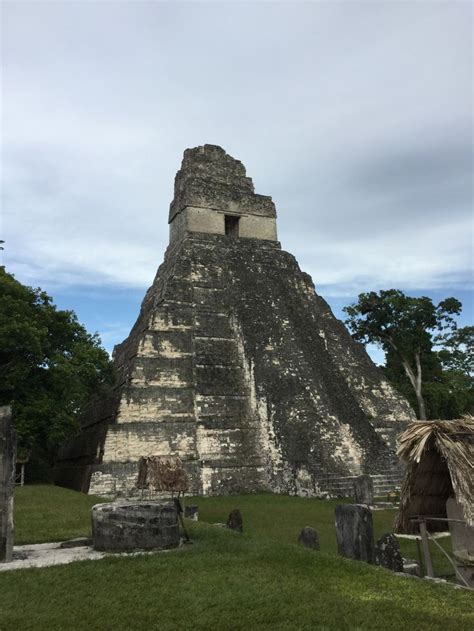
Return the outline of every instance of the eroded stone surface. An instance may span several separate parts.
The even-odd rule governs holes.
[[[320,549],[319,537],[317,532],[311,527],[303,528],[298,537],[298,543],[303,546],[307,548],[313,549],[319,551]]]
[[[92,537],[94,549],[100,551],[119,551],[165,549],[176,547],[179,545],[180,538],[176,506],[174,502],[161,503],[157,502],[114,502],[116,503],[94,505],[91,512],[92,520]]]
[[[113,350],[118,379],[116,391],[106,400],[95,401],[84,418],[81,434],[64,445],[59,457],[57,480],[60,484],[99,495],[140,496],[136,485],[139,458],[155,455],[179,455],[190,479],[189,495],[269,491],[310,496],[324,496],[329,476],[355,476],[361,471],[384,475],[396,466],[395,437],[414,415],[406,401],[391,387],[360,345],[354,342],[342,323],[336,320],[326,302],[316,294],[311,278],[301,271],[293,255],[282,251],[274,233],[250,222],[275,222],[275,210],[270,197],[257,196],[242,164],[217,147],[207,145],[186,152],[176,183],[170,218],[173,238],[153,283],[144,298],[138,318],[127,339]],[[227,212],[239,220],[239,237],[224,234]]]
[[[375,545],[375,563],[380,566],[387,568],[395,572],[402,572],[404,567],[403,559],[400,551],[400,547],[396,536],[392,533],[387,533],[378,539]]]
[[[362,475],[354,478],[354,492],[355,500],[356,504],[364,504],[370,506],[374,503],[374,487],[372,479],[370,475]]]
[[[372,515],[369,509],[364,505],[347,504],[337,506],[335,511],[336,521],[336,533],[338,549],[338,553],[345,557],[374,564],[375,556],[373,526]]]
[[[13,554],[14,522],[13,508],[14,502],[14,493],[16,458],[16,436],[13,428],[11,410],[10,406],[2,406],[0,409],[0,562],[12,562]]]

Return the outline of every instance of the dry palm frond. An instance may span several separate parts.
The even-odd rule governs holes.
[[[413,515],[415,505],[420,506],[428,501],[428,497],[434,498],[439,495],[439,505],[444,508],[447,491],[451,489],[451,485],[458,502],[462,505],[466,519],[469,524],[474,524],[474,416],[467,415],[460,419],[449,421],[416,421],[410,424],[399,438],[398,456],[408,465],[401,493],[400,513],[396,523],[400,531],[407,531],[409,517]],[[446,480],[442,481],[443,469]]]

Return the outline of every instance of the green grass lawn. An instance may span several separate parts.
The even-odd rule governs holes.
[[[27,543],[40,543],[54,541],[61,541],[78,537],[90,535],[91,525],[90,509],[93,505],[106,500],[67,489],[49,485],[28,485],[23,487],[17,487],[15,491],[15,544],[19,545]]]
[[[295,543],[302,528],[309,525],[318,532],[322,551],[336,554],[337,548],[335,529],[335,508],[338,504],[354,501],[349,499],[322,500],[266,494],[218,497],[205,497],[186,498],[186,503],[199,505],[199,519],[208,523],[225,522],[231,509],[240,508],[243,515],[245,529],[259,537],[281,543]],[[396,510],[373,510],[375,538],[392,531]],[[454,571],[444,555],[431,543],[431,551],[436,575],[442,577],[454,577]],[[403,557],[418,559],[418,549],[415,541],[399,538]],[[450,538],[437,540],[447,551],[451,552]]]
[[[398,577],[383,569],[339,558],[334,553],[334,502],[266,495],[218,498],[198,498],[201,520],[224,522],[231,508],[239,507],[243,511],[245,532],[241,535],[201,523],[188,523],[195,544],[161,554],[81,562],[65,566],[0,573],[0,630],[161,629],[235,630],[242,629],[430,629],[474,630],[473,595],[461,590]],[[16,498],[18,540],[55,540],[89,533],[89,507],[98,500],[58,488],[37,486],[19,489]],[[322,552],[318,553],[300,548],[294,543],[300,528],[306,525],[314,526],[321,536]],[[374,514],[377,533],[389,531],[394,512],[385,511]]]
[[[311,526],[318,531],[322,551],[336,554],[336,541],[334,523],[334,510],[336,505],[346,500],[319,500],[266,494],[237,496],[185,498],[188,504],[198,504],[200,521],[211,523],[225,522],[231,508],[240,508],[243,514],[245,530],[259,538],[280,543],[295,543],[299,533],[304,526]],[[60,541],[80,536],[90,535],[90,507],[105,499],[72,492],[68,489],[44,485],[31,485],[17,489],[15,504],[15,540],[16,544]],[[373,512],[376,537],[391,531],[395,513],[392,509]],[[440,576],[453,576],[453,571],[447,560],[437,548],[432,546],[432,552],[436,574]],[[415,542],[399,539],[404,557],[418,559],[418,554]],[[450,551],[450,539],[442,539],[441,543]]]

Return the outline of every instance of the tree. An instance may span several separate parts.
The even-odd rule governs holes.
[[[472,413],[474,409],[474,326],[466,326],[439,336],[435,341],[436,347],[440,348],[434,352],[442,368],[443,382],[446,392],[446,397],[450,403],[450,409],[445,412],[446,418],[457,418],[463,413]]]
[[[78,428],[78,418],[90,398],[95,394],[111,386],[114,379],[113,368],[107,353],[102,347],[98,335],[90,335],[79,322],[73,311],[58,310],[46,292],[23,285],[0,266],[0,405],[12,404],[20,451],[32,451],[32,458],[37,469],[42,469],[44,475],[53,463],[59,446],[67,436]]]
[[[363,343],[374,343],[383,348],[389,358],[397,358],[415,394],[420,419],[427,419],[426,407],[423,392],[423,365],[427,366],[431,361],[435,332],[455,331],[456,325],[453,316],[461,313],[462,305],[456,298],[449,298],[435,305],[429,297],[414,298],[406,295],[399,290],[392,289],[360,294],[356,303],[343,309],[349,316],[346,322],[354,338]],[[430,369],[437,370],[434,364]]]
[[[436,345],[442,347],[437,353],[442,365],[445,370],[452,370],[467,375],[472,375],[474,372],[474,326],[466,326],[439,336],[436,340]]]

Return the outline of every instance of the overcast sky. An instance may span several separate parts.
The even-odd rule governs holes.
[[[226,2],[12,2],[2,1],[2,238],[6,240],[5,265],[22,282],[45,288],[63,308],[73,308],[90,330],[99,330],[108,349],[125,337],[138,313],[139,304],[162,259],[168,240],[167,214],[173,194],[173,181],[185,148],[207,143],[218,144],[244,163],[259,193],[272,195],[277,207],[281,246],[295,254],[302,268],[311,274],[319,293],[328,299],[337,315],[359,292],[394,287],[439,299],[452,294],[464,301],[464,322],[472,321],[473,156],[472,151],[472,5],[467,2]]]

